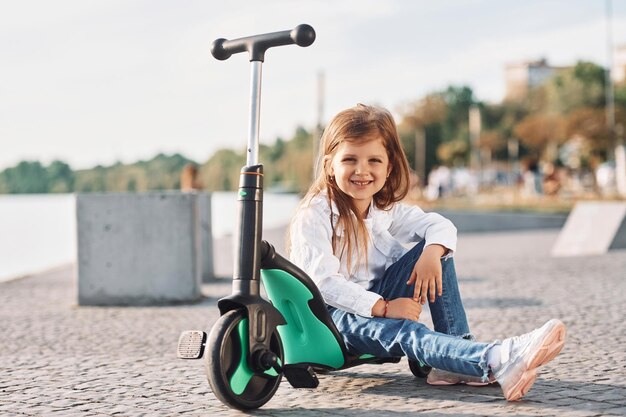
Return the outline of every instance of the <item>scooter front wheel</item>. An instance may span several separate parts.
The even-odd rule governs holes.
[[[215,396],[227,406],[242,410],[259,408],[270,400],[275,393],[283,376],[271,369],[263,373],[255,373],[248,361],[248,319],[244,310],[232,310],[220,317],[211,330],[207,341],[206,370],[208,381]],[[278,332],[274,331],[271,336],[270,349],[279,359],[282,365],[284,358],[282,344]]]

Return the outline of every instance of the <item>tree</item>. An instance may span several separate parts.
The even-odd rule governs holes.
[[[304,128],[299,125],[296,130],[295,134],[291,141],[292,145],[299,150],[311,149],[312,145],[312,137],[311,133]]]
[[[480,104],[483,130],[479,139],[479,145],[484,153],[487,148],[493,160],[507,160],[510,156],[506,145],[510,139],[515,138],[514,127],[529,114],[525,103],[517,102],[509,100],[499,104]]]
[[[466,161],[469,150],[469,146],[467,141],[461,140],[453,140],[442,143],[437,149],[437,156],[440,161],[451,165],[455,165],[459,163],[459,161]]]
[[[546,101],[546,106],[543,110],[549,112],[558,113],[563,115],[580,108],[586,107],[599,108],[603,106],[605,101],[605,77],[603,68],[593,63],[580,61],[572,68],[562,70],[546,83],[545,87]]]
[[[497,151],[503,149],[505,146],[505,140],[503,136],[499,131],[495,130],[484,130],[481,134],[478,140],[478,146],[483,150],[488,150],[491,152]]]
[[[268,154],[268,158],[269,162],[274,162],[278,160],[283,157],[285,151],[286,145],[285,147],[285,142],[281,137],[277,138],[275,144],[269,150]]]
[[[70,166],[66,163],[58,160],[54,160],[47,169],[48,183],[48,192],[55,193],[68,193],[73,191],[75,179],[74,173]]]
[[[477,102],[474,98],[472,89],[466,86],[456,87],[458,86],[449,86],[442,94],[446,104],[446,111],[443,123],[443,141],[458,140],[465,140],[469,141],[468,127],[469,123],[469,108]]]
[[[554,147],[566,139],[564,119],[560,115],[552,114],[537,113],[528,116],[514,126],[514,132],[521,142],[538,156],[548,152],[550,154],[545,157],[552,159],[556,158]]]
[[[204,164],[200,167],[199,172],[200,180],[207,190],[216,191],[234,191],[238,188],[239,173],[242,166],[245,165],[245,155],[242,153],[238,153],[231,149],[223,149],[218,151]]]
[[[80,170],[75,172],[75,192],[103,192],[107,191],[107,181],[106,183],[107,169],[104,167],[99,165],[91,169],[85,170]]]
[[[626,83],[624,83],[624,84],[616,86],[614,93],[614,98],[616,106],[626,108]]]
[[[593,153],[601,153],[605,154],[612,146],[610,131],[606,122],[606,112],[602,109],[596,109],[587,107],[574,111],[568,115],[566,122],[566,132],[569,137],[578,136],[582,138],[586,143],[586,147]]]
[[[411,165],[415,164],[416,135],[420,134],[417,130],[423,130],[426,140],[426,174],[437,162],[454,163],[467,161],[469,154],[469,108],[476,103],[471,88],[464,86],[450,86],[444,90],[429,94],[419,101],[410,104],[401,109],[402,119],[399,128],[402,142]]]
[[[172,155],[167,155],[160,153],[153,158],[147,161],[140,161],[136,166],[145,172],[142,176],[138,171],[133,169],[134,173],[131,175],[137,180],[139,191],[154,190],[171,190],[180,188],[180,176],[183,169],[188,163],[195,163],[195,162],[177,153]],[[126,172],[132,165],[127,168],[122,170],[121,176],[130,174]],[[128,188],[127,179],[124,182],[124,188]],[[142,182],[146,185],[141,186]]]
[[[4,186],[8,193],[48,193],[48,177],[46,168],[38,161],[22,161],[17,166],[4,170],[1,175]]]

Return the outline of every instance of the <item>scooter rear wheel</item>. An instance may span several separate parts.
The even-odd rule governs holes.
[[[275,393],[282,379],[282,375],[270,370],[260,374],[254,372],[247,360],[248,344],[248,320],[244,310],[232,310],[220,317],[211,330],[207,341],[206,370],[208,381],[215,396],[227,406],[242,410],[259,408],[270,400]],[[271,336],[270,350],[277,355],[282,365],[284,359],[282,345],[279,335],[275,330]]]
[[[409,360],[408,359],[409,367],[413,375],[420,378],[426,378],[432,369],[430,366],[420,363],[422,362]]]

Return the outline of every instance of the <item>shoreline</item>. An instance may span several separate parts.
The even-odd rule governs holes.
[[[9,282],[21,280],[47,274],[54,273],[61,270],[64,270],[75,265],[75,262],[64,262],[59,264],[52,266],[40,268],[29,272],[18,273],[17,275],[0,275],[0,284],[9,283]]]

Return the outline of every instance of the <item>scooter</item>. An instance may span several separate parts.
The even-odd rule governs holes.
[[[210,51],[217,60],[227,60],[233,53],[248,52],[251,65],[249,132],[246,165],[241,169],[238,193],[238,222],[235,235],[236,240],[232,294],[217,301],[220,317],[213,326],[208,336],[204,331],[195,330],[182,332],[179,339],[177,357],[184,359],[199,359],[206,356],[206,374],[214,395],[227,406],[242,410],[260,408],[273,397],[283,377],[295,388],[316,388],[319,383],[316,373],[343,369],[366,363],[397,363],[401,358],[377,358],[369,354],[357,355],[348,352],[340,334],[333,322],[318,288],[307,274],[276,252],[273,246],[262,239],[263,167],[258,160],[261,81],[262,65],[267,49],[290,44],[307,47],[314,42],[316,35],[312,26],[302,24],[293,29],[230,40],[220,38],[214,41]],[[431,368],[418,362],[409,361],[410,370],[415,376],[426,377]],[[261,296],[260,283],[264,286],[268,301]]]

